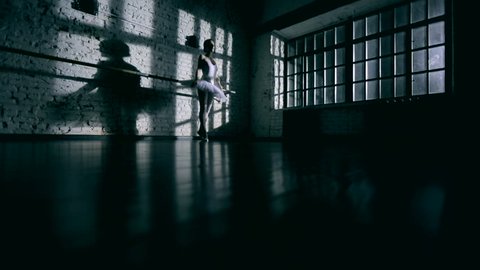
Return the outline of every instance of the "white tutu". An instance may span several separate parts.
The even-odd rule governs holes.
[[[226,102],[227,100],[227,98],[225,94],[223,93],[225,92],[215,85],[205,80],[200,80],[196,82],[196,86],[198,90],[211,93],[221,102]]]

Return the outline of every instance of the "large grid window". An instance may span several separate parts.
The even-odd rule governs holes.
[[[287,106],[292,107],[336,103],[345,101],[346,85],[346,66],[345,55],[346,49],[345,42],[346,38],[345,25],[341,25],[297,39],[288,43],[287,48],[288,53],[287,62]]]
[[[448,91],[447,84],[446,56],[447,52],[446,38],[447,12],[445,0],[417,0],[411,2],[383,9],[329,28],[294,39],[287,42],[287,77],[286,102],[287,107],[298,107],[324,104],[353,102],[444,93]]]

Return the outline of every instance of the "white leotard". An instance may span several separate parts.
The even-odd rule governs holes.
[[[202,68],[203,74],[202,79],[210,82],[211,83],[215,84],[215,80],[217,71],[217,69],[216,65],[213,64],[209,58],[204,57],[203,59],[207,65],[203,65]]]
[[[217,86],[215,81],[216,77],[217,69],[216,65],[214,65],[210,59],[204,57],[202,58],[207,65],[202,65],[201,67],[203,75],[201,79],[197,82],[196,86],[199,90],[211,93],[218,99],[222,102],[226,102],[227,98],[224,93],[222,89]]]

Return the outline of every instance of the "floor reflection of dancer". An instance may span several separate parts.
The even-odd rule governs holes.
[[[216,63],[212,56],[215,47],[214,40],[208,39],[204,41],[203,48],[204,53],[199,56],[198,63],[194,85],[197,88],[199,101],[200,105],[199,112],[200,127],[197,133],[203,140],[208,140],[207,129],[206,123],[208,118],[208,116],[213,104],[213,100],[216,99],[222,103],[227,101],[226,95],[230,91],[224,91],[220,81],[217,76],[217,68]]]

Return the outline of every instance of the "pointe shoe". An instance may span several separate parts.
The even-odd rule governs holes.
[[[208,141],[208,136],[206,131],[203,131],[203,132],[199,130],[198,132],[197,130],[197,133],[200,137],[202,140],[207,141]]]

